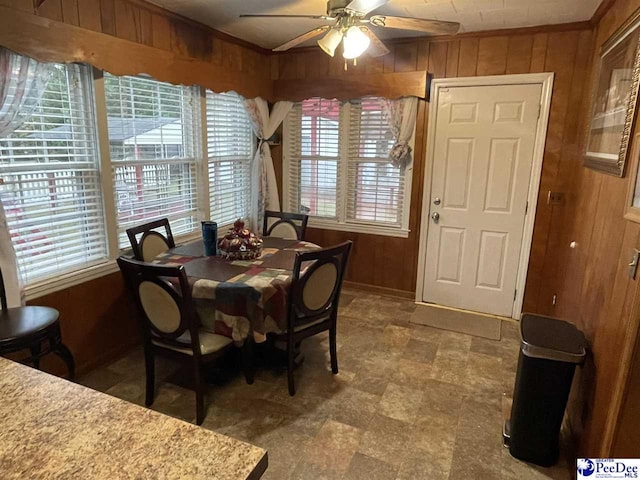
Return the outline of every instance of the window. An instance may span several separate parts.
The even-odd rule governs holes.
[[[51,77],[41,98],[31,116],[7,138],[0,139],[0,167],[4,184],[0,186],[9,227],[23,280],[28,283],[95,264],[108,258],[101,190],[99,161],[97,145],[91,71],[87,67],[78,65],[55,65]]]
[[[27,287],[27,299],[63,288],[118,270],[114,260],[129,244],[125,229],[162,217],[169,218],[174,236],[198,232],[200,219],[211,218],[224,226],[249,215],[251,190],[251,167],[256,145],[251,122],[245,110],[243,98],[235,93],[217,94],[199,87],[176,86],[145,77],[119,77],[105,73],[94,81],[92,68],[80,65],[54,65],[51,78],[34,111],[20,127],[7,138],[0,138],[0,190],[23,281]],[[101,159],[98,136],[109,147]],[[207,162],[203,161],[203,143],[207,144]],[[105,192],[102,186],[112,181],[114,185]],[[107,124],[105,129],[98,129],[98,124]]]
[[[148,78],[134,77],[121,77],[105,74],[106,104],[110,153],[113,173],[119,244],[121,248],[129,246],[125,231],[132,226],[161,217],[169,217],[174,235],[189,233],[198,228],[198,209],[197,186],[198,160],[201,156],[200,104],[199,89],[192,87],[176,86]]]
[[[367,98],[350,103],[349,127],[347,219],[351,221],[371,222],[402,227],[404,204],[404,172],[389,163],[388,154],[394,143],[394,138],[382,111],[381,98]]]
[[[400,169],[389,164],[388,154],[394,143],[393,136],[383,111],[383,98],[369,97],[343,104],[338,101],[313,98],[296,104],[286,119],[284,136],[285,204],[289,210],[306,212],[313,216],[311,224],[321,228],[325,228],[402,236],[408,236],[408,221],[411,173],[411,167]]]
[[[207,90],[206,99],[208,166],[210,218],[222,225],[233,223],[238,218],[246,218],[249,213],[251,186],[251,163],[255,148],[254,136],[250,120],[245,110],[242,97],[234,93],[217,94]]]
[[[289,204],[292,211],[307,213],[314,216],[337,219],[338,211],[338,200],[340,192],[338,181],[340,152],[339,125],[340,104],[337,100],[311,99],[295,104],[288,117],[287,143],[291,160],[288,173],[288,184],[291,195]]]

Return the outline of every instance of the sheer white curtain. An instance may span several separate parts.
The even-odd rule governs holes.
[[[10,134],[28,118],[38,103],[52,72],[52,64],[42,63],[32,59],[15,53],[7,49],[0,47],[0,138],[4,138]]]
[[[53,69],[51,64],[41,63],[0,47],[0,139],[8,136],[28,118],[38,103],[50,77]],[[23,302],[20,280],[15,254],[7,222],[0,187],[0,265],[5,285],[9,307],[20,306]]]
[[[395,143],[389,153],[389,159],[391,164],[397,167],[403,168],[409,165],[412,159],[411,155],[412,151],[409,145],[409,141],[412,137],[416,122],[418,99],[415,97],[405,97],[397,100],[384,100],[383,105],[384,113],[391,127],[392,134],[394,135]]]
[[[269,145],[266,140],[272,136],[293,106],[292,102],[285,101],[277,102],[270,113],[268,103],[263,99],[259,97],[245,100],[245,107],[252,123],[254,131],[259,141],[257,150],[252,163],[251,178],[251,228],[258,233],[262,228],[263,217],[265,209],[280,211],[280,206],[275,173]]]

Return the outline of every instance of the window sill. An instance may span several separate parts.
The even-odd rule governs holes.
[[[108,260],[95,265],[36,282],[25,287],[25,297],[27,301],[32,300],[105,276],[119,271],[119,268],[115,260]],[[198,230],[190,233],[179,236],[175,238],[177,244],[189,242],[197,239],[202,236]],[[120,249],[119,255],[131,255],[131,248]]]
[[[107,275],[119,271],[118,266],[115,260],[109,260],[96,265],[79,270],[63,274],[59,276],[36,282],[25,287],[25,296],[27,301],[33,300],[46,295],[66,289]]]
[[[33,283],[25,287],[25,298],[29,301],[114,273],[119,271],[116,260],[110,260],[79,270],[63,274],[59,276]],[[311,218],[308,225],[313,228],[376,235],[408,238],[410,230],[377,225],[353,223],[340,223],[333,221]],[[184,243],[195,240],[201,237],[200,231],[196,231],[176,238],[176,244]],[[123,249],[120,254],[126,253]]]
[[[313,218],[309,218],[309,227],[319,229],[342,231],[347,232],[368,234],[372,235],[387,236],[402,238],[408,238],[410,230],[402,228],[379,225],[360,223],[342,223],[335,221]]]

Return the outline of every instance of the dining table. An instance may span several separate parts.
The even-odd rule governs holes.
[[[222,256],[206,256],[203,241],[199,239],[175,247],[157,256],[152,262],[158,264],[178,264],[184,266],[192,291],[193,302],[203,327],[216,333],[232,338],[237,344],[241,344],[251,335],[256,343],[265,342],[268,333],[281,333],[286,331],[287,321],[288,296],[293,277],[293,268],[297,252],[319,249],[318,245],[305,241],[284,239],[273,237],[264,237],[262,253],[258,258],[251,260],[234,260],[226,259]]]

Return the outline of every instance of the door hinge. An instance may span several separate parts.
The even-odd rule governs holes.
[[[529,203],[527,200],[525,208],[525,215],[527,215],[528,211]]]
[[[538,108],[537,117],[539,119],[541,115],[542,104],[538,104]]]
[[[517,296],[517,288],[514,292],[514,301],[516,300]]]
[[[554,294],[552,298],[552,305],[555,306],[556,306],[557,300],[557,294]]]

